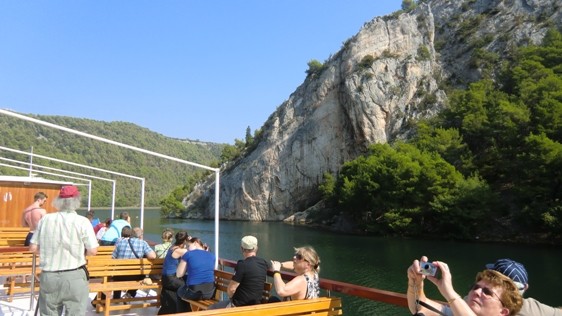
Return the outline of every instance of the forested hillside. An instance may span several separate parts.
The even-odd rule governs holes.
[[[371,145],[369,153],[345,164],[337,178],[328,174],[321,188],[337,213],[343,213],[354,219],[364,229],[381,235],[430,236],[444,238],[531,241],[562,243],[562,34],[554,29],[547,32],[542,46],[530,45],[517,51],[510,60],[503,61],[504,71],[497,81],[486,78],[471,84],[469,88],[450,91],[447,107],[434,118],[418,122],[413,130],[415,135],[407,141]]]
[[[29,153],[32,149],[34,154],[41,155],[130,175],[146,179],[145,198],[145,206],[159,206],[159,202],[168,194],[176,188],[183,185],[201,170],[193,167],[125,149],[120,147],[4,115],[0,115],[0,145],[10,149],[23,151]],[[106,122],[87,119],[53,116],[27,115],[37,119],[134,146],[181,159],[205,165],[217,164],[224,144],[207,143],[169,138],[131,123],[123,122]],[[32,164],[94,175],[100,177],[116,180],[116,206],[138,206],[140,202],[141,185],[139,180],[114,175],[35,157]],[[105,207],[111,205],[112,184],[108,181],[100,180],[92,180],[92,207]],[[29,167],[24,164],[6,160],[7,159],[29,162],[29,155],[16,153],[3,149],[1,152],[2,164],[8,164],[12,166]],[[27,176],[27,171],[0,165],[0,174]],[[54,179],[57,177],[38,174],[38,176]],[[60,180],[81,182],[73,179],[58,178]],[[42,170],[55,173],[47,169]]]

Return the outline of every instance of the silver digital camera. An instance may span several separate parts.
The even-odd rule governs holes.
[[[420,273],[426,275],[431,276],[435,276],[435,275],[437,271],[437,266],[436,266],[430,262],[420,262]]]

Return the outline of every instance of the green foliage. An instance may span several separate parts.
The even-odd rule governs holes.
[[[246,144],[245,144],[247,147],[252,145],[254,141],[254,138],[251,133],[251,129],[249,125],[246,130],[245,139]]]
[[[334,176],[332,174],[328,173],[324,173],[323,178],[323,182],[319,187],[319,189],[324,198],[329,199],[334,195],[336,184],[336,180]]]
[[[187,178],[198,170],[193,167],[101,142],[7,116],[1,115],[0,120],[0,145],[13,149],[29,152],[32,147],[35,154],[41,155],[139,177],[146,178],[145,206],[158,206],[161,199],[178,186],[182,186]],[[56,116],[44,116],[30,115],[34,118],[81,131],[166,155],[202,164],[208,165],[217,160],[224,145],[169,138],[133,124],[122,122],[106,122],[84,119]],[[139,206],[141,188],[139,180],[92,171],[79,167],[44,159],[35,158],[33,164],[93,175],[116,180],[116,206],[121,207]],[[92,207],[107,207],[111,204],[112,184],[107,181],[92,179]],[[21,161],[29,161],[28,156],[5,151],[3,157]],[[3,175],[23,175],[20,171],[8,167]]]
[[[358,64],[360,69],[369,69],[372,65],[375,59],[372,55],[365,55],[361,60],[359,64]]]
[[[429,60],[431,56],[428,47],[423,45],[419,47],[418,46],[417,55],[417,60],[421,61],[425,61]]]
[[[179,217],[185,208],[182,203],[183,198],[188,194],[188,190],[185,189],[185,187],[181,187],[174,190],[163,199],[160,202],[161,209],[161,213],[163,217]]]
[[[306,69],[307,77],[316,77],[320,76],[320,75],[325,68],[326,66],[322,63],[315,59],[312,60],[311,60],[307,63],[308,67],[307,71]]]
[[[413,0],[403,0],[401,5],[401,9],[405,12],[409,12],[416,8],[416,2]]]
[[[321,189],[326,198],[334,201],[338,210],[362,225],[369,231],[384,235],[436,236],[465,239],[480,236],[490,239],[507,239],[520,236],[538,236],[544,240],[562,237],[562,34],[550,29],[541,46],[529,46],[518,51],[499,81],[485,79],[474,83],[465,90],[457,90],[450,93],[448,107],[432,120],[417,123],[414,136],[408,144],[373,145],[368,154],[343,165],[337,178],[326,177]],[[498,60],[493,56],[485,54],[483,50],[477,50],[478,67],[487,67]],[[425,98],[427,94],[420,88],[417,98]]]
[[[168,217],[173,218],[180,217],[183,213],[185,211],[185,207],[182,203],[183,199],[190,193],[191,193],[197,182],[202,181],[210,172],[205,172],[199,171],[188,177],[186,183],[182,186],[176,188],[163,199],[159,203],[161,207],[161,213],[163,217]]]
[[[469,236],[473,231],[463,220],[467,217],[455,207],[463,200],[464,211],[470,212],[470,217],[480,217],[485,211],[484,200],[476,200],[483,203],[476,203],[471,197],[487,191],[487,186],[476,178],[466,179],[448,163],[437,154],[421,151],[412,145],[399,143],[392,147],[385,144],[371,145],[369,154],[344,164],[333,191],[337,199],[337,207],[349,217],[361,222],[370,230],[382,234],[416,235],[424,231],[428,234],[456,236],[460,238]],[[465,231],[466,235],[460,235],[459,230]]]

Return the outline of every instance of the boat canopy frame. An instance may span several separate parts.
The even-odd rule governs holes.
[[[3,114],[30,122],[41,125],[71,133],[77,135],[125,148],[153,156],[208,170],[215,172],[215,242],[214,247],[216,255],[215,264],[215,268],[218,268],[219,250],[219,225],[220,177],[220,168],[215,168],[208,166],[170,156],[151,151],[141,148],[129,145],[101,137],[76,130],[37,119],[3,109],[0,109],[0,114]],[[144,220],[144,177],[142,181],[143,192],[141,199],[141,212],[140,216],[141,224]],[[41,157],[39,155],[31,154],[37,157]]]

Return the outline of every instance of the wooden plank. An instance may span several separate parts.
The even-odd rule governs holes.
[[[28,233],[29,233],[29,227],[0,227],[0,247],[17,246],[23,246]]]
[[[215,304],[221,300],[221,293],[226,293],[229,284],[234,274],[223,270],[214,270],[215,280],[215,287],[216,289],[214,298],[205,300],[189,300],[183,299],[190,304],[192,311],[207,310],[209,306]],[[266,303],[269,299],[273,285],[274,284],[266,282],[264,285],[264,289],[262,295],[262,303]]]
[[[217,315],[217,314],[231,316],[257,316],[266,315],[279,316],[302,315],[313,315],[317,316],[322,315],[341,315],[343,314],[341,302],[341,298],[331,297],[323,297],[315,299],[290,301],[255,305],[250,306],[229,308],[217,310],[210,310],[185,313],[179,313],[173,315],[180,316]]]

